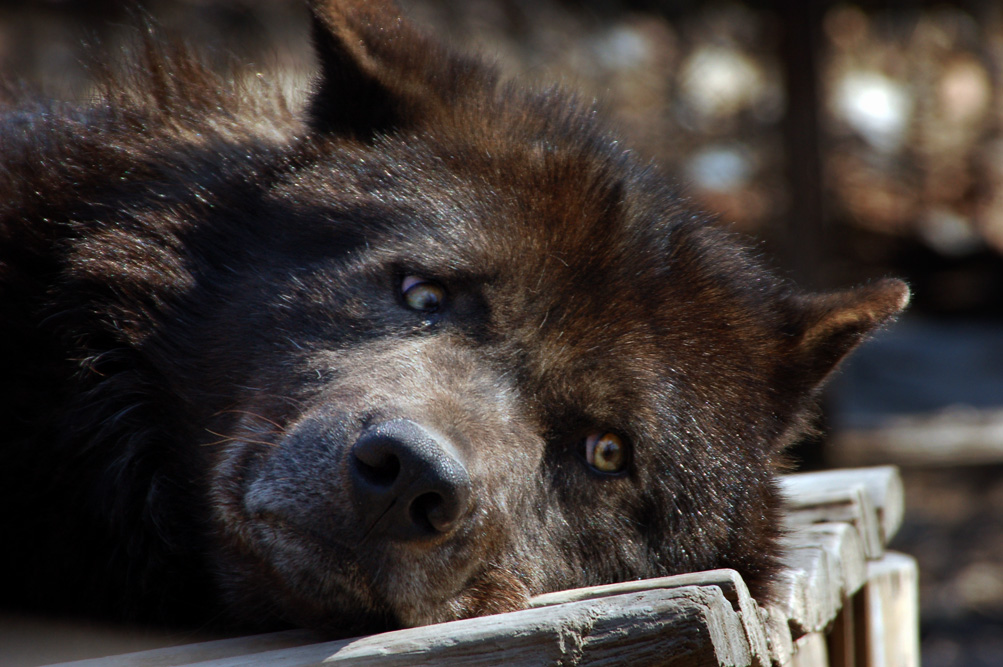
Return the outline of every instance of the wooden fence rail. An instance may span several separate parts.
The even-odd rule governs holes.
[[[790,475],[781,480],[789,501],[786,567],[781,575],[776,602],[760,608],[736,571],[719,570],[552,593],[535,597],[527,610],[323,643],[305,631],[293,631],[196,644],[63,664],[78,667],[169,667],[197,663],[199,667],[262,666],[296,667],[336,664],[384,667],[412,665],[646,665],[765,667],[919,667],[917,569],[913,558],[884,550],[901,523],[903,512],[902,484],[895,467],[879,467]]]

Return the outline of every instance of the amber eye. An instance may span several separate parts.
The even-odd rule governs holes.
[[[401,291],[405,305],[412,310],[424,312],[433,312],[441,308],[445,301],[446,295],[445,289],[440,285],[415,276],[406,276],[401,283]]]
[[[622,439],[614,433],[609,432],[601,433],[589,434],[585,441],[586,459],[589,465],[599,472],[608,473],[619,473],[625,468],[627,461],[627,448]]]

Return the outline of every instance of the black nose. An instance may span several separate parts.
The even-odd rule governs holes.
[[[399,419],[377,424],[364,431],[352,447],[352,479],[357,510],[364,524],[367,535],[381,535],[392,539],[407,540],[449,533],[470,508],[471,482],[467,471],[450,443],[441,437],[435,437],[415,422]]]

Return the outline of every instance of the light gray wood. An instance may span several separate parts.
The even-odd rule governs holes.
[[[634,592],[662,588],[678,588],[684,586],[718,586],[737,611],[741,589],[747,597],[748,590],[744,582],[735,570],[727,569],[718,569],[654,578],[629,581],[625,582],[566,590],[534,596],[529,602],[529,608],[535,608]]]
[[[794,652],[787,667],[829,667],[829,662],[825,635],[821,633],[811,633],[799,639],[795,644]]]
[[[388,648],[387,636],[359,640],[333,654],[328,662],[344,661],[354,666],[457,665],[538,665],[561,664],[590,665],[752,665],[752,657],[739,618],[718,587],[692,587],[647,591],[535,609],[434,627],[417,641]]]
[[[750,666],[753,661],[740,618],[718,587],[689,587],[645,591],[385,633],[371,636],[199,662],[200,667],[304,667],[312,665],[341,664],[356,666],[489,665],[656,665],[694,667],[718,665]],[[122,657],[119,666],[146,665],[143,654]]]
[[[773,589],[776,600],[770,610],[773,615],[785,619],[790,631],[791,639],[795,641],[809,632],[815,624],[809,617],[809,604],[806,598],[810,586],[808,582],[809,574],[804,567],[789,566],[777,574]]]
[[[534,608],[575,601],[594,599],[636,591],[675,588],[694,585],[718,587],[740,617],[752,654],[752,664],[765,666],[771,663],[770,653],[762,611],[751,595],[743,579],[734,569],[719,569],[664,577],[562,591],[536,596],[530,600],[530,607]]]
[[[804,635],[813,632],[821,632],[836,615],[842,605],[840,564],[821,546],[790,547],[785,558],[785,568],[778,574],[778,584],[774,587],[778,598],[777,609],[787,617],[792,636],[795,641]]]
[[[785,665],[789,660],[795,648],[787,615],[774,605],[768,605],[762,608],[764,624],[764,629],[766,633],[772,665]]]
[[[860,535],[866,556],[870,559],[880,558],[884,550],[880,524],[877,513],[864,484],[857,483],[843,487],[835,487],[804,485],[798,491],[797,495],[788,495],[788,510],[785,516],[785,524],[791,528],[809,526],[822,523],[843,522],[852,524]]]
[[[784,619],[791,638],[796,642],[808,634],[827,631],[840,613],[846,600],[863,586],[867,577],[867,563],[857,530],[851,524],[833,523],[807,526],[799,529],[784,539],[787,550],[785,569],[781,573],[775,590],[778,601],[777,606],[767,609],[772,616]],[[789,651],[774,651],[774,661],[783,664]],[[767,632],[776,634],[776,629],[767,625]],[[786,644],[786,640],[782,635],[779,640]]]
[[[856,593],[867,581],[867,560],[862,542],[859,534],[853,525],[846,523],[825,523],[806,526],[788,535],[783,542],[789,548],[821,548],[827,551],[830,561],[837,567],[839,595],[843,597],[849,597]]]
[[[789,497],[804,498],[820,491],[846,489],[858,484],[863,485],[880,520],[882,544],[887,544],[900,528],[904,513],[904,494],[902,481],[898,469],[893,466],[876,466],[865,468],[853,468],[788,475],[781,478],[782,488]]]
[[[868,582],[864,590],[864,620],[862,624],[865,634],[867,662],[865,667],[919,667],[920,661],[919,642],[918,567],[914,558],[889,551],[882,560],[868,563]]]

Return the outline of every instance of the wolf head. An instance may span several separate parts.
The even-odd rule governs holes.
[[[762,598],[779,566],[780,499],[773,480],[785,447],[806,430],[818,387],[853,346],[905,307],[909,290],[894,279],[846,292],[808,295],[777,279],[622,145],[593,106],[559,89],[535,89],[501,81],[494,67],[453,53],[415,29],[388,1],[312,2],[313,37],[320,65],[301,137],[270,176],[240,232],[230,240],[226,303],[196,325],[207,372],[201,382],[223,396],[206,430],[225,435],[212,449],[211,490],[219,552],[217,564],[231,609],[247,620],[285,619],[341,634],[445,620],[521,607],[530,595],[565,588],[720,567],[736,568]]]

